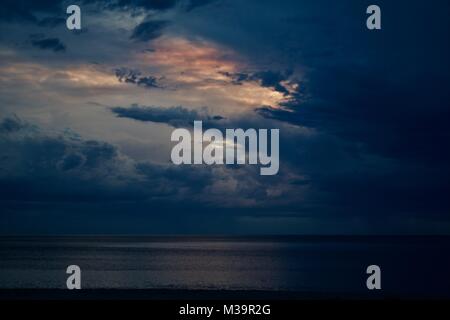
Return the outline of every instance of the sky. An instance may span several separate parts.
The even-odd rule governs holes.
[[[0,234],[445,234],[450,234],[450,130],[449,1],[355,1],[308,0],[286,1],[250,0],[127,0],[43,1],[5,0],[0,11]],[[222,130],[229,128],[280,129],[280,170],[276,176],[262,176],[254,165],[175,165],[169,161],[173,142],[169,139],[174,128],[192,128],[194,120],[202,120],[205,126]],[[382,13],[382,30],[371,31],[366,28],[366,8],[376,2]],[[81,30],[67,30],[66,9],[72,3],[81,7]]]

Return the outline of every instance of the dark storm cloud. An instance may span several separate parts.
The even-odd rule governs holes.
[[[107,179],[120,180],[120,173],[117,169],[118,159],[118,154],[114,147],[106,143],[95,141],[84,141],[75,136],[51,136],[44,134],[36,127],[24,122],[17,118],[5,118],[1,124],[2,128],[9,128],[9,134],[0,134],[0,143],[2,151],[0,178],[1,200],[6,201],[12,200],[21,201],[49,201],[53,202],[68,201],[102,201],[116,197],[121,200],[133,196],[113,187]]]
[[[29,126],[29,125],[16,116],[13,117],[5,118],[0,122],[0,133],[5,134],[13,133],[25,128]]]
[[[229,170],[212,166],[175,166],[171,164],[158,164],[142,161],[136,161],[123,154],[114,146],[105,142],[93,140],[85,140],[75,133],[68,130],[57,133],[47,133],[35,126],[14,117],[0,121],[0,146],[2,153],[0,160],[0,202],[2,209],[0,220],[4,222],[13,217],[22,217],[29,212],[40,213],[37,217],[46,223],[51,223],[48,213],[59,212],[59,217],[55,224],[62,226],[69,212],[80,218],[76,225],[82,230],[90,219],[79,214],[87,211],[96,216],[108,216],[113,212],[131,214],[138,213],[150,220],[160,221],[160,214],[178,221],[188,212],[195,213],[203,212],[202,216],[206,218],[204,210],[213,210],[216,214],[219,208],[229,207],[231,203],[238,207],[241,199],[267,201],[265,189],[269,181],[265,181],[257,174],[257,169],[243,166]],[[159,230],[164,233],[174,229]],[[228,184],[235,187],[228,191]],[[236,179],[242,182],[235,186]],[[121,223],[114,225],[120,229]],[[83,208],[77,212],[76,208]]]
[[[426,79],[435,79],[433,82],[407,82],[399,83],[395,86],[383,80],[383,75],[371,72],[365,73],[356,73],[343,70],[328,70],[328,73],[317,73],[311,77],[309,84],[311,98],[292,100],[285,104],[289,111],[264,107],[257,110],[263,116],[317,129],[343,138],[352,141],[363,143],[369,152],[373,152],[388,157],[392,157],[410,161],[423,161],[436,164],[449,162],[450,158],[450,151],[436,147],[444,145],[448,142],[450,135],[450,129],[447,121],[450,117],[450,111],[446,106],[450,96],[446,88],[450,83],[449,79],[437,77],[431,74],[424,74],[419,77]]]
[[[268,2],[259,8],[264,21],[256,14],[241,22],[239,31],[235,31],[234,37],[224,37],[227,24],[218,30],[215,40],[222,41],[235,48],[248,54],[254,62],[262,59],[285,64],[287,69],[291,67],[302,70],[301,80],[297,82],[301,91],[291,94],[289,101],[282,104],[285,110],[264,106],[256,111],[271,120],[278,120],[318,130],[363,147],[364,152],[411,162],[445,164],[450,158],[450,151],[439,146],[447,145],[450,134],[447,122],[449,115],[449,65],[450,45],[446,39],[450,24],[446,17],[450,4],[443,0],[432,6],[422,6],[420,1],[378,2],[384,13],[382,31],[369,31],[365,26],[365,3],[356,4],[349,2],[320,1],[313,2],[286,2],[283,9]],[[286,76],[275,72],[260,71],[253,74],[242,72],[228,74],[236,84],[251,80],[258,76],[262,85],[276,88]],[[212,29],[202,28],[201,32],[212,37]],[[267,71],[267,64],[261,67]],[[264,31],[264,37],[258,37]],[[324,13],[324,6],[329,9]],[[266,50],[259,50],[263,45]]]
[[[31,41],[32,45],[35,47],[45,50],[51,50],[55,52],[62,52],[66,51],[66,46],[57,38],[47,38],[43,39],[36,39]]]
[[[155,198],[162,200],[166,198],[174,200],[184,196],[180,191],[185,192],[191,204],[194,202],[195,194],[212,182],[211,168],[205,167],[194,170],[184,167],[177,167],[134,161],[124,155],[113,145],[100,141],[83,139],[73,132],[66,132],[54,135],[43,132],[37,127],[15,117],[3,119],[0,123],[0,146],[2,153],[0,160],[0,199],[5,207],[10,200],[24,203],[31,201],[48,203],[69,202],[89,202],[150,201]]]
[[[444,1],[432,6],[423,6],[417,1],[407,2],[379,2],[384,14],[382,32],[370,32],[365,27],[364,5],[357,6],[341,2],[333,4],[320,0],[316,6],[304,6],[301,12],[291,3],[292,20],[285,18],[276,33],[285,33],[285,43],[277,53],[285,58],[288,65],[294,65],[298,60],[305,71],[297,91],[282,106],[285,110],[264,105],[255,112],[270,120],[276,120],[315,130],[316,134],[308,138],[300,137],[294,142],[282,141],[282,159],[295,160],[295,166],[306,174],[312,190],[304,203],[323,203],[317,213],[331,212],[335,215],[352,215],[363,218],[400,216],[404,219],[414,216],[448,218],[450,203],[448,199],[450,171],[448,167],[450,152],[445,146],[450,145],[450,108],[450,92],[449,42],[445,40],[450,29],[450,22],[445,17],[450,9],[449,3]],[[329,14],[322,14],[321,4],[329,7]],[[248,75],[238,75],[241,81],[247,81]],[[255,60],[261,53],[255,50],[253,55]],[[312,17],[306,21],[303,16]],[[338,20],[345,15],[346,20]]]
[[[317,129],[356,143],[361,143],[366,147],[366,151],[408,162],[421,161],[429,165],[444,164],[450,160],[450,153],[448,149],[436,147],[449,143],[450,131],[447,120],[450,116],[448,106],[450,95],[448,88],[450,84],[449,62],[447,57],[450,53],[450,44],[446,41],[440,41],[450,26],[447,19],[436,18],[444,14],[435,8],[427,7],[424,11],[414,10],[413,4],[408,10],[409,17],[416,18],[418,22],[412,25],[392,21],[386,16],[383,23],[391,30],[382,34],[370,33],[353,25],[342,28],[352,37],[354,43],[344,36],[339,50],[335,50],[334,58],[312,55],[303,58],[304,63],[311,69],[300,84],[301,91],[283,105],[287,111],[265,107],[256,111],[267,117]],[[326,36],[318,34],[316,40],[320,46],[326,46]],[[417,18],[420,14],[435,17],[432,22]],[[394,10],[397,6],[393,4],[385,5],[386,9]],[[314,47],[314,42],[310,42],[309,47]],[[434,38],[430,39],[429,34],[433,34]],[[444,7],[449,7],[447,2]]]
[[[204,167],[197,170],[189,170],[188,168],[181,166],[157,166],[147,163],[139,163],[136,167],[139,173],[151,178],[155,182],[162,183],[171,181],[173,189],[180,188],[184,188],[188,187],[192,193],[200,192],[213,182],[214,176],[210,168]]]
[[[145,122],[149,122],[166,123],[174,127],[192,127],[195,120],[203,121],[205,126],[209,126],[223,119],[223,117],[216,115],[210,115],[206,109],[196,110],[190,110],[180,106],[168,107],[168,108],[156,106],[143,106],[133,105],[130,107],[114,107],[110,110],[119,117],[132,119]]]
[[[167,21],[163,21],[161,20],[157,21],[151,20],[153,21],[147,21],[142,23],[135,27],[130,38],[139,41],[147,41],[155,39],[161,36],[163,28],[167,26],[168,22]]]
[[[4,222],[11,221],[14,216],[23,217],[28,213],[38,213],[40,224],[49,225],[52,213],[60,213],[54,219],[67,219],[66,214],[75,215],[74,226],[79,230],[87,230],[83,225],[93,217],[103,217],[104,228],[113,228],[120,231],[124,223],[134,214],[158,224],[165,219],[181,221],[185,215],[194,220],[199,219],[206,221],[205,228],[212,228],[209,219],[214,221],[218,219],[251,215],[277,218],[282,217],[310,216],[333,219],[333,214],[340,216],[341,221],[356,215],[354,210],[360,210],[356,217],[362,218],[377,217],[384,203],[397,210],[403,210],[409,207],[420,210],[427,209],[428,217],[435,217],[442,207],[442,201],[429,206],[430,194],[436,199],[445,199],[432,194],[436,185],[432,175],[427,179],[430,184],[420,185],[398,179],[399,170],[392,167],[393,176],[386,171],[381,174],[368,166],[365,173],[354,172],[365,168],[360,164],[352,168],[355,162],[344,165],[338,161],[348,161],[350,157],[336,154],[332,144],[308,140],[302,143],[304,150],[299,162],[305,163],[305,155],[323,154],[324,150],[313,150],[319,147],[325,149],[325,153],[332,161],[316,163],[316,168],[311,167],[313,161],[309,163],[308,171],[314,174],[308,179],[300,178],[292,179],[289,183],[299,186],[326,187],[322,193],[314,193],[304,200],[288,205],[267,205],[257,210],[240,208],[224,211],[223,206],[244,196],[260,203],[270,203],[264,188],[278,180],[281,176],[264,179],[248,168],[243,167],[234,169],[238,183],[233,197],[223,192],[217,194],[221,201],[208,204],[213,182],[225,180],[226,176],[218,175],[212,166],[182,166],[160,165],[144,162],[135,162],[121,154],[114,146],[104,142],[92,140],[84,140],[74,133],[47,135],[35,126],[16,118],[7,118],[0,122],[0,145],[2,152],[0,159],[0,200],[2,204]],[[410,176],[414,168],[400,170],[413,181],[419,176]],[[174,225],[169,223],[159,233],[174,232]],[[397,211],[395,215],[402,213],[411,217],[417,215],[416,211]],[[192,226],[183,230],[193,232],[200,229]],[[383,211],[380,220],[393,212]],[[389,181],[387,189],[383,180]],[[296,136],[288,136],[287,142]],[[417,197],[413,199],[408,198],[413,194]],[[91,213],[85,216],[79,212]],[[399,193],[403,198],[398,201]],[[133,221],[139,218],[133,215]],[[336,168],[329,168],[334,163]],[[358,186],[357,191],[351,187]],[[201,217],[195,216],[201,212]],[[110,218],[118,221],[111,222]]]

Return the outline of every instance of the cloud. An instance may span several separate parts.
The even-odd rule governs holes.
[[[251,75],[250,79],[259,79],[261,84],[261,86],[274,88],[275,90],[284,94],[288,94],[289,93],[285,86],[281,83],[286,80],[287,80],[290,75],[290,73],[288,72],[284,74],[277,72],[272,71],[268,70],[270,71],[264,71],[255,73]]]
[[[428,221],[436,221],[437,217],[444,215],[449,204],[445,184],[449,175],[438,170],[418,171],[416,167],[403,167],[375,159],[353,157],[343,151],[343,146],[322,136],[307,137],[283,131],[285,136],[281,146],[286,152],[295,152],[297,159],[296,167],[308,171],[308,177],[297,174],[287,169],[293,164],[285,161],[286,153],[282,153],[282,169],[277,177],[261,178],[256,167],[246,166],[178,166],[136,161],[122,154],[118,148],[106,142],[84,139],[72,131],[48,132],[17,117],[11,117],[0,120],[0,201],[4,213],[0,217],[8,226],[15,216],[23,218],[28,212],[37,213],[41,226],[57,225],[56,232],[69,219],[74,220],[74,226],[86,232],[85,223],[103,216],[103,230],[109,227],[110,219],[118,219],[113,224],[118,231],[128,219],[136,219],[135,213],[142,219],[147,219],[150,225],[169,220],[197,219],[200,213],[202,221],[251,216],[257,221],[265,217],[277,220],[286,217],[295,219],[314,218],[319,225],[325,221],[351,222],[353,217],[365,221],[373,218],[372,228],[383,230],[381,224],[391,217],[420,217],[421,211],[426,210]],[[160,232],[173,232],[174,224],[169,222]],[[442,185],[436,184],[436,174],[443,175]],[[334,230],[346,231],[345,223]],[[257,232],[259,228],[255,225],[251,232]],[[303,145],[301,149],[292,148],[299,144]]]
[[[177,6],[185,11],[191,11],[198,7],[204,6],[214,1],[215,0],[166,0],[139,1],[129,0],[122,0],[117,3],[118,7],[127,8],[142,8],[146,10],[157,10],[162,11],[173,8]],[[157,20],[153,18],[153,15],[149,15],[145,21],[137,25],[132,32],[131,39],[138,41],[149,41],[160,37],[164,28],[165,28],[169,25],[170,21],[166,20]]]
[[[205,127],[212,126],[214,122],[218,122],[224,118],[218,115],[209,115],[208,111],[205,107],[199,110],[190,110],[180,106],[168,107],[168,108],[157,106],[145,106],[133,105],[127,108],[123,107],[114,107],[110,110],[119,117],[124,118],[128,118],[140,121],[162,123],[166,123],[174,127],[192,127],[194,120],[203,121]]]
[[[12,117],[4,118],[0,123],[0,133],[3,134],[8,134],[16,132],[26,128],[30,125],[23,121],[15,115]]]
[[[284,82],[288,81],[290,76],[292,75],[292,71],[287,71],[284,73],[277,71],[266,70],[252,73],[239,72],[235,73],[225,72],[220,72],[231,79],[233,84],[240,85],[245,82],[252,81],[257,81],[262,87],[266,87],[274,89],[274,90],[288,96],[289,92]]]
[[[162,86],[158,83],[158,79],[152,76],[142,76],[140,71],[124,68],[119,68],[114,71],[116,76],[120,82],[129,83],[148,88],[162,88]]]
[[[421,80],[435,78],[434,82],[410,82],[398,81],[395,85],[385,80],[383,74],[376,70],[359,69],[354,66],[351,71],[334,68],[315,72],[309,75],[308,81],[301,85],[306,92],[298,92],[288,101],[281,104],[284,110],[267,107],[263,107],[256,110],[260,115],[325,132],[355,143],[360,143],[365,146],[367,152],[408,162],[420,162],[430,164],[444,164],[450,162],[450,152],[446,149],[437,149],[436,146],[447,144],[450,131],[444,120],[450,117],[446,102],[450,100],[450,95],[445,88],[450,82],[448,77],[435,77],[429,70],[420,75]]]
[[[65,202],[91,202],[150,201],[156,198],[161,200],[165,198],[180,199],[196,190],[209,183],[208,167],[203,174],[199,171],[183,173],[186,168],[152,164],[148,162],[137,162],[121,153],[116,147],[106,142],[94,140],[86,140],[70,130],[62,132],[47,132],[16,117],[4,118],[0,123],[0,146],[2,150],[0,176],[0,200],[4,205],[10,201],[18,201],[24,203],[30,201],[56,203]],[[195,179],[197,184],[190,185]]]
[[[43,39],[36,39],[31,42],[33,46],[44,50],[51,50],[55,52],[62,52],[66,51],[66,47],[59,39],[55,38],[47,38]]]
[[[43,27],[54,27],[62,23],[64,19],[59,17],[62,15],[65,19],[65,5],[69,5],[65,1],[61,0],[56,0],[36,1],[32,2],[25,0],[4,0],[2,3],[2,9],[0,12],[0,20],[9,22],[12,21],[23,21],[33,23]],[[142,10],[150,12],[162,12],[173,9],[178,7],[185,11],[191,11],[198,7],[205,6],[215,0],[112,0],[83,0],[78,4],[83,8],[90,5],[98,10],[107,9],[112,10],[135,11]],[[50,16],[41,18],[42,14]]]
[[[130,38],[139,41],[147,41],[155,39],[161,36],[163,30],[167,25],[169,21],[157,20],[150,20],[152,21],[147,21],[140,24],[135,27]]]
[[[47,27],[54,28],[61,25],[64,25],[66,21],[67,20],[61,17],[56,16],[54,17],[46,17],[38,21],[37,24],[42,27]]]
[[[175,0],[148,0],[144,1],[140,0],[118,0],[115,5],[124,8],[130,7],[139,8],[150,10],[165,10],[173,8],[177,3],[179,1]]]
[[[281,174],[270,179],[262,179],[258,169],[253,166],[176,166],[172,164],[157,164],[146,161],[136,161],[123,154],[116,146],[102,141],[85,139],[69,129],[62,131],[48,131],[14,116],[0,121],[0,148],[2,152],[0,158],[0,234],[21,233],[88,233],[94,230],[102,234],[111,232],[136,234],[140,232],[167,233],[183,233],[218,230],[230,232],[229,227],[234,228],[236,217],[254,212],[255,216],[269,212],[279,203],[298,198],[289,193],[289,178]]]
[[[187,7],[186,5],[186,10],[189,11],[193,10],[199,7],[207,5],[217,0],[189,0],[188,3]]]
[[[273,216],[287,212],[314,215],[320,221],[345,221],[345,215],[359,219],[387,221],[391,218],[444,216],[450,207],[448,200],[449,163],[448,88],[449,46],[445,39],[449,21],[445,16],[447,2],[417,10],[420,2],[414,1],[405,8],[394,2],[382,1],[382,7],[391,12],[406,10],[403,16],[418,22],[412,25],[400,19],[395,24],[389,19],[384,20],[389,32],[367,33],[363,14],[351,4],[317,2],[293,2],[280,6],[274,2],[245,1],[224,6],[213,6],[181,16],[182,2],[116,1],[123,6],[110,7],[101,18],[104,22],[112,16],[129,17],[128,13],[136,9],[140,17],[152,14],[154,21],[167,21],[165,26],[141,26],[143,32],[132,42],[122,28],[134,30],[136,16],[120,23],[93,28],[91,35],[103,41],[86,41],[79,37],[67,38],[69,48],[88,43],[91,47],[79,50],[80,56],[55,55],[56,60],[20,49],[15,33],[11,33],[11,45],[1,53],[8,59],[19,58],[19,62],[5,68],[3,100],[5,109],[23,105],[19,111],[29,115],[39,105],[48,105],[51,122],[71,107],[67,121],[78,128],[99,125],[99,131],[117,130],[116,123],[122,123],[126,131],[137,123],[109,119],[93,112],[89,123],[81,123],[86,115],[83,107],[75,117],[73,106],[84,103],[85,93],[103,105],[126,106],[137,100],[141,106],[117,107],[110,110],[118,117],[190,127],[195,116],[218,128],[280,127],[280,174],[293,175],[262,181],[253,175],[251,168],[184,168],[137,162],[122,154],[116,146],[100,141],[82,139],[68,134],[43,132],[19,119],[8,118],[1,122],[1,179],[6,198],[41,201],[78,200],[139,201],[143,213],[156,212],[159,208],[155,201],[173,202],[180,206],[192,205],[188,198],[211,203],[217,208],[232,198],[241,204],[274,204],[269,196],[282,198],[288,205],[271,208]],[[44,17],[57,17],[56,6],[27,1],[22,10],[12,2],[4,10],[14,9],[16,16],[51,27],[53,22]],[[157,105],[185,105],[206,103],[226,114],[227,119],[216,118],[212,112],[195,111],[182,107],[162,108]],[[153,40],[165,31],[170,22],[170,35],[156,39],[147,55],[132,55],[147,46],[139,38]],[[60,66],[89,63],[99,60],[101,72]],[[141,90],[117,84],[117,80],[150,89],[169,86],[177,91]],[[37,78],[42,79],[32,93],[23,95],[20,84],[33,84]],[[151,75],[128,69],[110,73],[118,65],[136,66],[137,70],[153,70]],[[80,100],[70,103],[61,87],[77,84],[70,94]],[[255,12],[243,20],[240,12]],[[6,29],[21,28],[22,24],[10,24]],[[46,64],[55,64],[50,72],[44,71]],[[150,97],[156,106],[144,107]],[[43,15],[36,15],[38,5],[43,7]],[[422,15],[435,17],[431,23]],[[13,81],[26,76],[27,82]],[[38,92],[59,94],[39,96]],[[46,100],[58,96],[58,102]],[[124,213],[131,208],[124,205]],[[154,143],[167,143],[162,139]]]
[[[231,168],[211,166],[178,166],[171,164],[157,164],[146,161],[136,161],[123,154],[117,147],[104,141],[86,140],[76,133],[68,129],[62,132],[46,131],[17,117],[8,117],[0,121],[0,146],[2,153],[0,160],[0,202],[4,208],[19,203],[83,203],[113,203],[130,202],[130,208],[135,207],[150,206],[156,211],[162,206],[193,207],[197,206],[202,207],[208,206],[219,207],[259,205],[258,199],[265,203],[266,188],[275,187],[273,178],[270,184],[259,176],[257,168],[246,166]],[[232,203],[225,199],[233,199]],[[281,184],[281,180],[276,181]]]
[[[172,9],[178,7],[183,10],[190,11],[194,9],[199,7],[204,6],[214,1],[215,0],[120,0],[113,2],[102,0],[92,0],[92,2],[96,2],[103,3],[109,7],[115,8],[128,9],[140,9],[152,11],[164,11]]]
[[[32,2],[24,0],[3,0],[2,3],[2,9],[0,12],[0,20],[5,21],[26,21],[36,23],[40,20],[36,17],[36,13],[41,12],[39,13],[54,14],[62,11],[62,0],[49,0],[37,2]]]
[[[315,134],[307,139],[300,137],[290,147],[281,145],[291,153],[290,158],[296,161],[294,165],[309,177],[311,192],[306,203],[322,202],[319,212],[331,212],[337,216],[355,215],[362,218],[377,217],[382,221],[387,217],[409,217],[426,215],[430,219],[441,219],[450,208],[450,203],[445,195],[450,192],[447,182],[450,177],[448,166],[450,155],[447,148],[441,148],[449,143],[449,129],[444,123],[450,116],[443,103],[450,100],[447,91],[442,86],[449,81],[416,84],[411,81],[391,83],[385,80],[384,76],[374,70],[361,70],[355,67],[350,70],[327,69],[308,74],[308,81],[301,85],[307,92],[297,92],[292,99],[282,104],[285,109],[262,107],[255,111],[265,118],[295,125],[299,128],[312,130]]]

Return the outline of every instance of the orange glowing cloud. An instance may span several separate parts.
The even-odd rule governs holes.
[[[155,51],[147,54],[150,63],[154,65],[165,66],[180,71],[179,81],[185,78],[189,81],[192,79],[206,79],[225,80],[225,77],[219,72],[234,72],[238,67],[236,54],[230,50],[213,45],[205,41],[198,41],[194,42],[181,38],[162,38],[155,41],[154,45]]]
[[[65,68],[54,68],[40,64],[19,62],[15,63],[9,64],[0,68],[0,72],[3,74],[8,74],[9,78],[2,78],[3,81],[21,81],[36,85],[56,83],[62,84],[73,87],[86,87],[88,88],[118,86],[119,85],[116,77],[108,71],[99,69],[86,65],[76,66],[72,66]]]
[[[216,106],[219,100],[232,105],[249,108],[259,107],[263,105],[269,105],[275,108],[279,107],[281,103],[287,99],[285,95],[269,87],[264,87],[255,81],[248,81],[237,85],[225,74],[232,74],[249,68],[245,60],[235,52],[229,49],[207,41],[201,40],[192,41],[187,39],[177,37],[175,38],[163,37],[153,41],[153,51],[140,53],[136,59],[142,63],[144,67],[155,69],[177,90],[189,89],[189,101],[204,101],[203,105],[209,105],[208,100],[213,101]],[[192,99],[196,94],[199,99]]]

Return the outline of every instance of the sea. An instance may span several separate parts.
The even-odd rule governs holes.
[[[373,265],[379,266],[381,290],[384,296],[397,298],[410,297],[425,298],[450,297],[450,237],[441,236],[263,236],[241,237],[207,236],[67,236],[63,237],[0,237],[0,289],[66,289],[67,271],[68,265],[78,265],[81,270],[82,289],[125,289],[204,290],[225,291],[242,290],[271,292],[275,295],[280,292],[321,294],[338,297],[343,296],[365,297],[373,293],[367,287],[367,267]]]

